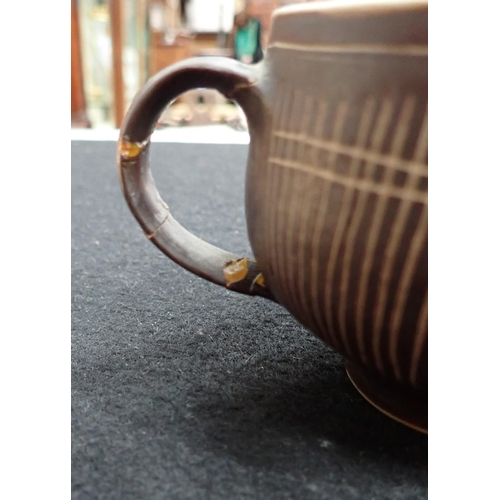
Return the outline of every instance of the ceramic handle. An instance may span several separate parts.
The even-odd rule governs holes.
[[[262,104],[262,96],[255,86],[256,82],[255,66],[245,65],[234,60],[220,57],[194,58],[172,65],[151,78],[136,96],[124,119],[121,129],[118,147],[118,167],[122,190],[130,209],[149,239],[172,260],[193,273],[210,281],[238,292],[273,299],[255,262],[245,256],[239,256],[209,244],[190,233],[175,220],[157,190],[149,167],[149,142],[160,114],[166,106],[186,91],[197,88],[212,88],[239,103],[247,115],[255,115],[255,108]]]

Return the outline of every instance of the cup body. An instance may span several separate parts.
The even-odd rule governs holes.
[[[419,388],[427,387],[427,91],[427,4],[402,2],[344,4],[337,2],[320,2],[278,11],[274,17],[267,53],[259,68],[259,87],[266,105],[266,119],[253,128],[246,182],[246,213],[251,247],[270,290],[281,304],[309,330],[352,361],[391,380]]]

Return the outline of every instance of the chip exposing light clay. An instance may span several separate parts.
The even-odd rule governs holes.
[[[227,285],[243,280],[247,276],[248,272],[248,258],[243,258],[234,261],[230,261],[224,268],[223,270]]]
[[[122,157],[127,159],[136,158],[144,149],[148,145],[149,139],[142,142],[130,142],[124,139],[119,142],[119,152]]]

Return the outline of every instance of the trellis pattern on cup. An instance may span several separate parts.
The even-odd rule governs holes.
[[[342,141],[344,123],[353,116],[353,103],[345,100],[321,101],[306,91],[289,86],[283,87],[278,97],[269,156],[267,196],[270,233],[268,239],[272,270],[277,274],[280,291],[306,325],[312,327],[324,341],[329,337],[342,352],[366,362],[372,357],[380,372],[392,371],[398,380],[415,380],[420,357],[427,333],[425,303],[422,307],[416,327],[418,332],[410,366],[399,367],[397,355],[402,324],[406,309],[406,302],[419,256],[426,250],[427,234],[427,113],[422,117],[416,117],[417,97],[410,93],[397,102],[393,96],[378,100],[369,95],[362,104],[354,145]],[[352,287],[353,249],[359,234],[361,222],[369,209],[368,199],[374,195],[376,199],[370,230],[365,238],[364,257],[356,286],[355,328],[348,329],[348,290]],[[388,310],[389,286],[394,280],[392,274],[393,262],[401,247],[403,231],[415,206],[421,208],[402,271],[397,279],[397,289],[389,322],[390,343],[382,342],[384,319]],[[375,250],[384,236],[380,233],[390,199],[399,199],[400,206],[385,248],[380,279],[373,309],[369,309],[374,297],[368,297],[368,282],[374,271]],[[333,184],[343,189],[338,219],[334,230],[326,225],[330,191]],[[319,242],[326,232],[332,234],[324,279],[320,277]],[[421,118],[419,137],[410,158],[403,155],[411,124]],[[307,224],[309,207],[313,196],[317,196],[317,213],[312,226]],[[368,313],[373,319],[373,341],[366,333],[365,318]],[[303,185],[317,182],[319,189],[303,189]],[[376,170],[384,172],[377,182],[373,182]],[[343,171],[337,167],[340,160],[349,166]],[[326,154],[326,159],[320,167],[317,159]],[[405,173],[404,181],[396,180],[399,173]],[[331,135],[325,138],[324,131],[331,128]],[[331,127],[324,121],[328,118],[334,123]],[[344,258],[339,258],[341,246]],[[388,353],[386,345],[392,345]]]

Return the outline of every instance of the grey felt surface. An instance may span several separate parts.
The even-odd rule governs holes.
[[[197,278],[175,265],[145,238],[126,206],[118,185],[114,142],[72,142],[72,498],[83,499],[427,499],[427,438],[385,417],[366,402],[351,385],[345,373],[342,358],[301,327],[281,306],[262,299],[238,295]],[[152,144],[152,164],[157,186],[179,222],[209,242],[239,253],[249,253],[243,206],[243,188],[247,146]]]

